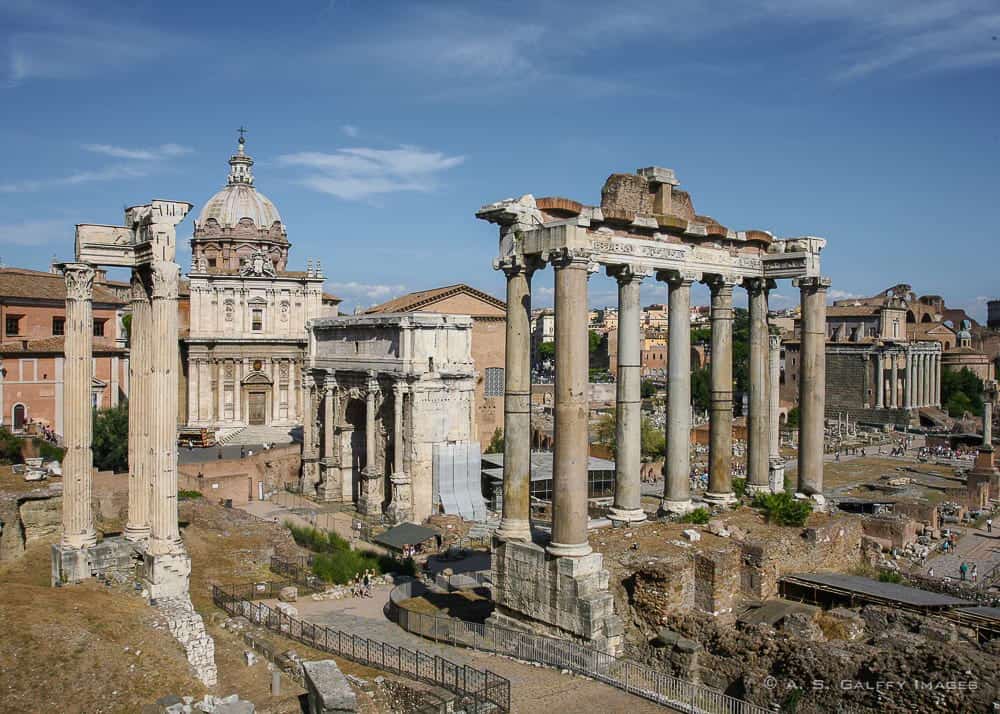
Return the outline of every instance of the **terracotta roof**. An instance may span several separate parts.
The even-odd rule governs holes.
[[[330,302],[341,303],[342,299],[336,296],[329,293],[324,292],[321,299],[325,302]]]
[[[365,313],[389,313],[412,312],[451,296],[464,293],[502,310],[506,311],[506,303],[488,294],[473,288],[465,284],[457,284],[428,290],[414,292],[394,299],[368,309]]]
[[[0,268],[0,301],[6,298],[45,300],[64,302],[66,296],[64,279],[60,274],[17,268]],[[125,304],[114,292],[104,287],[99,283],[95,283],[93,291],[93,299],[95,303],[121,305]]]
[[[54,336],[45,338],[32,340],[11,340],[0,344],[0,355],[7,354],[64,354],[64,336]],[[93,344],[93,354],[118,353],[124,354],[127,350],[111,340],[95,340]]]

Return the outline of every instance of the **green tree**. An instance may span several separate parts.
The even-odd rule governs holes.
[[[738,393],[749,393],[749,335],[750,329],[749,314],[747,310],[742,308],[736,308],[734,312],[732,358],[733,376]]]
[[[705,327],[691,328],[691,344],[709,344],[711,340],[711,332],[710,328]]]
[[[983,382],[971,371],[967,367],[957,371],[948,369],[941,372],[941,401],[950,416],[958,418],[967,412],[978,414],[983,410],[982,396],[984,387]]]
[[[799,424],[799,407],[795,406],[790,409],[787,415],[786,426],[791,429],[798,428]]]
[[[663,456],[665,452],[665,436],[662,430],[656,428],[648,418],[644,417],[641,420],[640,435],[642,456],[655,459]],[[596,442],[609,450],[614,458],[617,454],[617,441],[616,418],[615,414],[608,414],[601,419],[596,428]]]
[[[539,359],[543,361],[549,360],[550,361],[554,360],[555,356],[555,342],[543,342],[538,345],[537,352]]]
[[[23,441],[7,429],[0,427],[0,463],[6,464],[19,463],[23,462],[22,453]]]
[[[588,331],[589,347],[589,352],[592,354],[596,352],[600,346],[604,338],[601,334],[593,330]]]
[[[494,454],[503,453],[504,449],[504,436],[502,428],[497,427],[492,435],[491,440],[486,449],[485,453],[490,453]]]
[[[793,495],[787,492],[781,492],[770,494],[760,492],[755,495],[752,503],[753,507],[761,509],[767,522],[782,526],[803,526],[812,510],[812,504],[808,501],[795,499]]]
[[[696,409],[701,410],[705,410],[709,409],[710,401],[710,373],[707,367],[692,370],[691,377],[691,391],[692,401]]]
[[[123,329],[126,342],[128,345],[132,345],[130,340],[131,334],[132,314],[128,313],[123,316],[122,321]]]
[[[126,402],[116,407],[99,410],[94,414],[93,425],[93,440],[92,444],[94,465],[101,470],[109,470],[120,472],[128,469],[128,407]]]
[[[641,392],[641,398],[645,399],[649,399],[655,396],[657,391],[656,387],[651,380],[642,380],[640,392]]]

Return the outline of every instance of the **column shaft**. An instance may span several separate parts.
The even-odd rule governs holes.
[[[335,395],[336,385],[329,383],[325,385],[324,396],[323,448],[323,457],[328,459],[334,456],[335,423],[336,421],[335,406]]]
[[[883,355],[881,351],[876,356],[876,407],[880,409],[884,407],[884,379],[885,381]]]
[[[551,554],[559,556],[582,556],[591,553],[587,535],[588,517],[589,408],[588,400],[589,349],[588,329],[588,256],[567,250],[565,254],[552,262],[555,268],[555,336],[556,360],[554,424],[555,434],[552,510],[553,514],[552,539],[548,549]]]
[[[826,307],[826,291],[831,281],[825,278],[802,278],[797,281],[801,294],[801,361],[799,403],[800,411],[800,432],[798,462],[798,491],[809,495],[822,494],[823,477],[825,387]]]
[[[904,408],[909,409],[913,408],[913,395],[912,391],[913,369],[913,355],[912,350],[908,348],[906,352],[906,363],[904,377],[905,382],[904,389]]]
[[[393,393],[394,419],[393,452],[393,474],[401,474],[404,470],[404,440],[403,419],[404,385],[397,383],[394,387]]]
[[[931,379],[930,358],[929,354],[925,353],[921,355],[922,387],[921,406],[928,406],[931,402]]]
[[[940,392],[941,376],[941,352],[933,353],[934,370],[933,368],[933,391],[931,397],[931,404],[937,407],[941,406]]]
[[[733,418],[732,381],[732,338],[733,310],[732,305],[733,283],[721,277],[710,282],[711,292],[711,316],[710,415],[709,482],[705,500],[716,503],[729,503],[735,500],[732,490],[732,424]]]
[[[748,488],[752,491],[769,491],[769,451],[770,438],[769,421],[770,411],[769,368],[769,344],[767,314],[767,287],[765,281],[757,279],[747,282],[750,326],[749,365],[749,391],[748,441],[746,455]]]
[[[675,274],[668,281],[668,397],[666,420],[666,447],[664,496],[661,510],[673,512],[684,512],[690,509],[690,440],[691,418],[690,319],[690,288],[693,280],[700,276]]]
[[[609,515],[613,521],[640,522],[647,519],[641,505],[641,380],[640,376],[641,340],[640,330],[641,314],[640,288],[644,274],[643,269],[630,266],[620,266],[608,271],[617,278],[619,303],[617,338],[618,342],[618,361],[616,407],[616,473],[614,503]]]
[[[531,300],[530,283],[531,274],[525,265],[512,263],[504,268],[507,280],[504,417],[504,444],[502,518],[496,534],[501,540],[531,541],[530,516],[530,467],[531,445],[530,418],[531,364],[530,323]]]
[[[69,263],[62,266],[66,288],[66,313],[64,327],[65,362],[64,369],[64,433],[65,453],[63,465],[62,547],[81,549],[95,545],[96,539],[92,509],[93,472],[92,441],[92,403],[91,392],[93,376],[92,337],[93,326],[92,309],[93,267],[82,263]]]
[[[771,335],[769,341],[769,406],[770,410],[769,433],[769,463],[772,469],[779,469],[784,473],[784,461],[780,453],[780,361],[781,339],[779,335]]]
[[[151,527],[149,552],[154,555],[178,552],[183,549],[179,534],[177,504],[177,371],[179,362],[177,296],[179,277],[179,266],[172,262],[159,260],[153,263],[151,274],[152,282],[151,388],[150,393],[152,412],[150,440],[153,459],[150,517]]]
[[[145,540],[150,534],[150,512],[151,466],[148,447],[149,425],[153,408],[150,402],[150,341],[152,337],[152,310],[148,292],[148,281],[140,271],[132,271],[132,317],[130,337],[129,453],[129,482],[127,523],[124,532],[126,538],[133,541]]]
[[[891,363],[890,368],[890,404],[893,409],[898,408],[898,354],[894,352],[890,354]]]

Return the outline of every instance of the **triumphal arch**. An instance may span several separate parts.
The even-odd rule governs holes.
[[[821,498],[825,383],[825,299],[829,281],[820,274],[820,253],[827,241],[811,236],[781,239],[764,230],[734,230],[695,212],[690,194],[681,190],[673,170],[649,166],[632,174],[612,174],[603,187],[599,207],[560,197],[507,199],[482,207],[476,216],[499,226],[499,256],[494,263],[507,277],[507,308],[503,514],[493,561],[495,618],[525,621],[616,651],[623,632],[607,588],[608,574],[588,543],[588,275],[602,267],[617,280],[619,298],[616,484],[612,520],[634,524],[647,519],[640,502],[640,286],[645,279],[666,282],[669,296],[668,395],[666,430],[667,453],[661,511],[682,513],[690,508],[690,289],[695,282],[705,282],[711,290],[711,344],[710,477],[705,502],[725,505],[735,501],[732,485],[732,338],[734,289],[747,290],[750,319],[750,384],[748,430],[748,489],[755,491],[775,489],[782,481],[777,439],[777,359],[780,342],[769,333],[768,294],[778,280],[791,279],[800,290],[802,318],[798,491]],[[554,269],[556,366],[554,463],[551,538],[539,538],[530,524],[530,329],[532,275],[548,265]]]

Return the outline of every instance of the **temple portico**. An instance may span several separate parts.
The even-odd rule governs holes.
[[[476,216],[499,226],[499,256],[494,266],[507,274],[508,310],[503,518],[493,559],[495,618],[526,619],[614,651],[620,644],[621,623],[614,614],[601,554],[592,552],[588,539],[587,460],[589,455],[587,385],[587,275],[601,266],[619,282],[616,486],[611,519],[634,524],[646,519],[639,498],[639,286],[649,275],[668,284],[670,328],[665,480],[661,511],[682,513],[690,508],[690,286],[703,281],[711,290],[710,476],[705,501],[722,505],[732,503],[732,434],[733,400],[732,344],[734,287],[747,289],[751,323],[748,475],[752,491],[783,488],[783,466],[777,446],[777,374],[780,345],[768,336],[767,293],[779,279],[794,279],[800,289],[803,320],[801,396],[803,437],[799,453],[798,490],[809,495],[821,495],[825,374],[825,293],[830,281],[821,276],[819,255],[827,241],[811,236],[781,240],[762,230],[733,231],[696,212],[670,169],[650,167],[633,174],[613,174],[603,186],[601,206],[589,206],[561,197],[535,199],[529,195],[484,206]],[[531,302],[532,273],[551,264],[555,283],[555,434],[551,537],[542,552],[530,539],[528,408],[530,346],[525,323]]]

